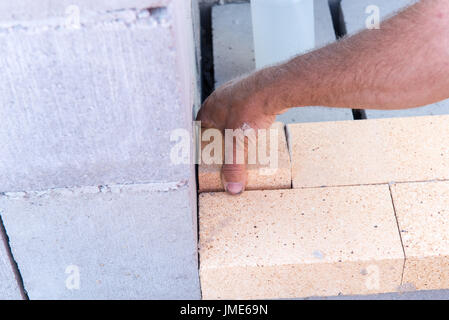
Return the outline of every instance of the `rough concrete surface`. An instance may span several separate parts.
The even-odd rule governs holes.
[[[232,79],[248,73],[255,70],[253,36],[252,29],[250,4],[228,4],[213,7],[213,38],[215,79],[217,87],[222,84]],[[317,107],[294,108],[282,115],[278,116],[277,120],[286,123],[327,121],[348,120],[353,119],[351,110],[347,109],[340,109]],[[316,45],[319,47],[331,42],[335,41],[335,34],[333,29],[330,11],[326,0],[315,0],[316,34]]]
[[[193,113],[199,104],[198,79],[198,55],[195,62],[195,41],[198,37],[191,25],[198,23],[193,1],[166,0],[60,1],[39,1],[0,2],[0,68],[4,71],[0,83],[0,117],[3,121],[0,130],[0,209],[10,240],[11,247],[31,299],[111,298],[135,299],[200,298],[196,245],[196,190],[193,164],[173,164],[170,156],[173,146],[180,143],[170,136],[176,128],[182,130],[187,154],[192,162],[194,150],[191,146]],[[80,273],[80,288],[71,290],[65,286],[76,266]],[[76,10],[79,6],[79,24]]]
[[[34,21],[57,17],[66,17],[73,12],[71,9],[74,5],[78,7],[82,15],[88,12],[102,12],[135,8],[140,9],[160,7],[166,6],[173,2],[180,0],[94,0],[44,0],[40,1],[28,0],[18,0],[16,1],[0,1],[0,22]]]
[[[172,130],[182,128],[191,133],[193,103],[185,91],[191,89],[191,79],[183,80],[184,73],[193,74],[190,70],[179,74],[179,55],[184,55],[177,46],[177,40],[173,36],[174,27],[171,20],[159,20],[149,16],[140,16],[137,11],[130,10],[119,14],[129,17],[129,21],[123,18],[97,23],[91,22],[81,29],[59,28],[36,32],[31,29],[20,29],[0,36],[0,68],[4,71],[0,81],[0,116],[3,120],[0,133],[0,191],[42,190],[58,187],[104,184],[179,181],[190,176],[189,165],[173,165],[170,160],[170,149],[176,143],[169,141]]]
[[[375,5],[379,7],[379,12],[382,20],[389,17],[403,8],[416,2],[416,0],[343,0],[342,3],[342,9],[347,30],[350,35],[365,28],[366,28],[366,20],[371,14],[365,12],[366,8],[371,5]],[[445,100],[428,106],[412,109],[388,111],[384,110],[366,110],[366,114],[368,119],[383,118],[404,117],[430,115],[436,115],[449,114],[449,100]]]
[[[42,192],[10,193],[0,196],[0,210],[9,236],[13,254],[18,264],[27,291],[30,299],[200,299],[196,247],[196,230],[192,222],[192,203],[191,186],[179,184],[168,184],[164,186],[143,185],[100,187],[87,187],[72,189],[58,189]],[[78,268],[80,278],[79,289],[74,288],[70,277],[75,275],[74,268]]]

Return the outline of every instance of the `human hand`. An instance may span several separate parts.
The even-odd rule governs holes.
[[[204,103],[197,116],[197,120],[200,121],[203,128],[216,128],[223,132],[227,129],[243,129],[241,130],[253,129],[256,133],[258,129],[268,129],[275,122],[276,114],[268,111],[270,102],[266,90],[257,88],[262,85],[257,80],[257,74],[253,74],[248,77],[231,81],[218,88]],[[229,194],[236,195],[242,193],[245,189],[247,178],[247,172],[246,168],[247,162],[248,141],[245,141],[244,146],[239,146],[238,143],[233,143],[233,160],[232,164],[223,164],[221,176],[224,188]],[[245,158],[245,163],[237,163],[236,155],[238,147],[243,147]]]

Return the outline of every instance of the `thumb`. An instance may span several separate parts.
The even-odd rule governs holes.
[[[222,179],[225,190],[230,194],[235,195],[241,194],[245,189],[247,178],[246,164],[224,164],[222,168]]]
[[[247,143],[246,139],[242,138],[236,138],[234,144],[234,136],[230,139],[225,135],[225,162],[222,167],[222,179],[225,191],[233,195],[237,195],[242,193],[245,189],[247,181]],[[232,148],[233,149],[229,150],[231,146],[226,144],[232,141]],[[232,154],[232,158],[230,157]]]

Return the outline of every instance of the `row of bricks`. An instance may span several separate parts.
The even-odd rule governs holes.
[[[221,193],[200,195],[200,274],[203,299],[257,299],[380,293],[410,290],[420,290],[449,288],[449,223],[449,182],[428,182],[397,184],[391,185],[391,195],[388,185],[380,185],[259,191],[247,192],[238,198]]]
[[[271,128],[278,130],[278,169],[275,175],[260,175],[260,169],[270,165],[248,165],[248,190],[290,188],[293,183],[293,188],[372,184],[440,180],[449,180],[449,152],[447,148],[449,144],[449,116],[430,116],[410,118],[378,119],[371,120],[292,124],[287,125],[288,145],[283,125],[276,122]],[[220,174],[221,164],[199,166],[199,192],[223,191]],[[205,147],[213,143],[206,139],[203,143],[202,153],[207,153]],[[270,145],[269,134],[267,134],[267,149]],[[267,155],[273,151],[268,150]]]
[[[249,168],[248,188],[266,190],[249,191],[238,197],[232,197],[222,193],[201,193],[200,198],[200,269],[203,298],[270,298],[389,292],[407,289],[436,289],[449,287],[448,266],[449,245],[447,235],[449,230],[445,223],[449,215],[449,182],[431,180],[449,180],[449,158],[446,151],[449,141],[448,115],[416,118],[297,124],[287,126],[292,163],[289,177],[289,153],[283,127],[279,124],[274,125],[280,132],[279,155],[281,166],[276,175],[281,182],[277,183],[273,176],[260,176],[257,164]],[[199,181],[201,189],[207,186],[220,190],[220,166],[199,166]]]

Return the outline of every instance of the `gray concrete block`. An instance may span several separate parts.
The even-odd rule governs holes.
[[[44,190],[58,187],[108,184],[160,182],[185,180],[190,177],[189,165],[173,165],[170,160],[170,134],[174,129],[183,128],[191,132],[194,94],[193,42],[190,37],[192,26],[187,24],[189,10],[178,13],[173,9],[165,20],[142,14],[137,10],[127,10],[101,16],[100,20],[88,19],[80,29],[73,30],[57,23],[45,29],[41,23],[24,25],[19,28],[0,28],[0,69],[4,71],[0,81],[0,142],[0,191]],[[183,16],[185,21],[177,22],[176,14]]]
[[[251,17],[251,9],[249,4],[226,4],[228,5],[214,6],[212,9],[212,18],[215,82],[217,87],[239,76],[252,72],[255,68],[254,48]]]
[[[0,300],[15,300],[22,299],[19,287],[15,277],[10,259],[7,252],[7,241],[6,236],[3,234],[1,226],[0,228]],[[1,217],[1,210],[0,215]]]
[[[170,158],[171,149],[177,143],[170,140],[173,130],[180,129],[191,135],[194,109],[199,103],[198,76],[198,58],[196,58],[193,26],[196,1],[159,0],[67,1],[44,0],[37,5],[33,1],[24,0],[9,4],[0,3],[0,66],[4,75],[0,80],[0,141],[0,210],[10,237],[10,243],[30,298],[65,299],[79,298],[84,299],[157,299],[200,298],[197,264],[196,239],[196,201],[195,170],[191,164],[173,164]],[[68,23],[65,10],[68,5],[80,6],[79,25]],[[80,288],[71,288],[73,275],[79,271]]]
[[[29,0],[19,0],[15,1],[0,1],[0,22],[34,21],[57,17],[67,17],[71,12],[70,7],[77,6],[80,10],[81,15],[91,12],[102,12],[134,8],[141,9],[167,6],[175,1],[172,0],[94,0],[43,0],[39,1]]]
[[[107,187],[88,187],[65,189],[56,189],[43,192],[9,193],[0,196],[0,209],[9,236],[13,254],[21,272],[25,287],[31,299],[196,299],[200,298],[196,248],[196,229],[193,214],[195,206],[192,194],[195,190],[194,185],[170,184],[141,185],[119,185]]]
[[[342,0],[342,8],[344,19],[348,33],[352,34],[358,31],[364,30],[366,27],[366,19],[370,16],[365,11],[368,6],[373,5],[378,6],[381,19],[383,20],[391,16],[395,13],[416,2],[416,0],[397,0],[393,1],[387,0]],[[366,114],[369,119],[380,118],[407,117],[430,115],[441,115],[449,113],[449,99],[441,102],[424,107],[402,110],[385,111],[383,110],[366,110]]]
[[[217,87],[234,78],[252,72],[255,68],[253,38],[251,18],[251,10],[249,4],[228,4],[213,7],[212,15],[213,29],[214,65],[216,87]],[[295,108],[280,116],[276,119],[285,123],[306,122],[332,121],[337,120],[348,120],[353,119],[351,110],[347,109],[337,109],[329,108],[312,107],[308,108]],[[336,40],[329,8],[326,0],[315,0],[316,44],[318,48]]]

